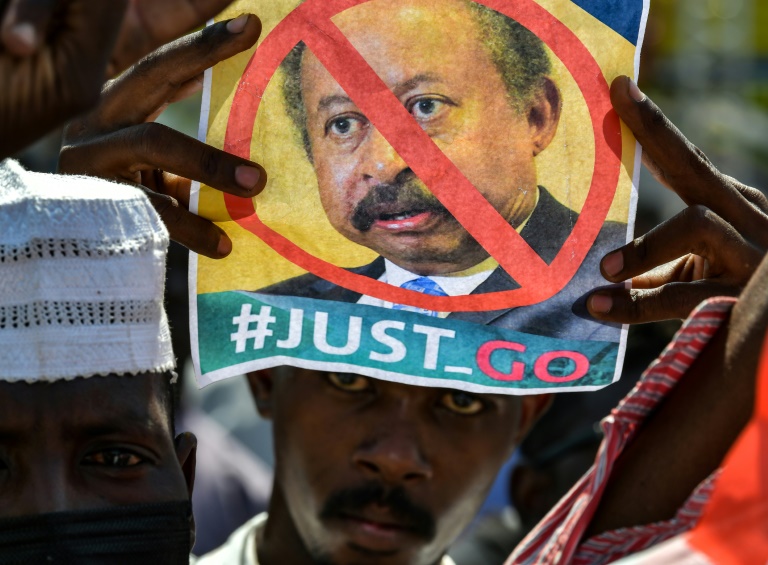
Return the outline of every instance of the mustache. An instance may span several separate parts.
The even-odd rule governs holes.
[[[451,216],[447,210],[431,192],[424,188],[421,182],[411,170],[405,170],[398,174],[392,183],[381,183],[372,187],[357,205],[350,220],[353,227],[360,231],[366,231],[370,229],[375,221],[385,215],[396,215],[400,213],[411,212],[420,213],[429,211],[431,212]]]
[[[365,509],[374,505],[386,508],[394,520],[411,530],[416,535],[426,540],[432,540],[436,534],[436,521],[430,512],[415,504],[410,498],[403,487],[385,488],[381,483],[368,483],[361,486],[337,491],[327,499],[320,513],[321,519],[339,518],[349,515],[358,515],[364,513]]]

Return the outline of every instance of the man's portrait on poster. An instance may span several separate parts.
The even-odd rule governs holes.
[[[579,215],[557,200],[537,179],[535,159],[551,143],[557,131],[563,105],[560,90],[552,76],[551,58],[541,39],[513,19],[471,0],[371,0],[356,7],[354,17],[344,21],[340,29],[430,138],[547,265],[556,257]],[[386,283],[436,296],[475,295],[520,287],[446,209],[362,113],[329,72],[303,43],[298,43],[281,65],[284,76],[282,95],[290,121],[317,178],[320,201],[331,226],[348,240],[377,252],[375,261],[349,270]],[[626,240],[627,224],[606,220],[589,252],[569,284],[552,298],[530,306],[489,311],[446,313],[449,318],[499,326],[527,333],[566,339],[619,341],[620,327],[596,322],[586,313],[585,295],[605,282],[599,271],[599,259]],[[358,303],[446,316],[440,313],[390,303],[351,291],[310,273],[256,290],[261,293]]]

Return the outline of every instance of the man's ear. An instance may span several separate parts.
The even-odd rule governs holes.
[[[246,375],[251,393],[259,413],[264,419],[270,419],[272,412],[272,394],[274,382],[274,373],[270,368],[257,371],[251,372]]]
[[[555,136],[559,122],[562,106],[562,101],[559,89],[549,77],[543,77],[539,86],[528,109],[528,122],[532,133],[533,147],[533,156],[537,155],[547,147]]]
[[[188,493],[191,499],[194,486],[195,471],[196,465],[196,457],[197,439],[195,435],[190,432],[183,432],[176,437],[174,443],[177,458],[181,466],[187,486]]]
[[[191,501],[194,487],[196,464],[196,456],[197,440],[195,435],[190,432],[186,432],[179,434],[174,440],[176,455],[181,467],[185,480],[190,501]],[[190,547],[194,547],[195,539],[195,526],[194,515],[190,515]]]
[[[548,410],[552,403],[554,398],[553,394],[541,394],[537,395],[527,395],[521,397],[520,424],[518,430],[518,436],[516,442],[517,446],[523,440],[538,419]]]

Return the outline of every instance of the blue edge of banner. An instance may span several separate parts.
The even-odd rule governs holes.
[[[637,44],[643,9],[643,0],[571,0],[585,11],[610,27],[634,45]]]

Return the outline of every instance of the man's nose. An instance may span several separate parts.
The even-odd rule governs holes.
[[[368,435],[355,452],[353,458],[353,463],[367,478],[381,480],[393,484],[408,483],[432,479],[433,469],[423,451],[413,428],[402,422],[394,423],[390,421],[388,425],[380,427],[378,432]]]
[[[383,136],[373,127],[370,133],[363,143],[360,167],[360,172],[364,181],[374,181],[375,184],[392,182],[399,173],[408,168],[406,163]]]
[[[30,473],[18,497],[14,515],[33,515],[57,512],[80,510],[82,505],[68,481],[66,471],[62,466],[51,463]]]

